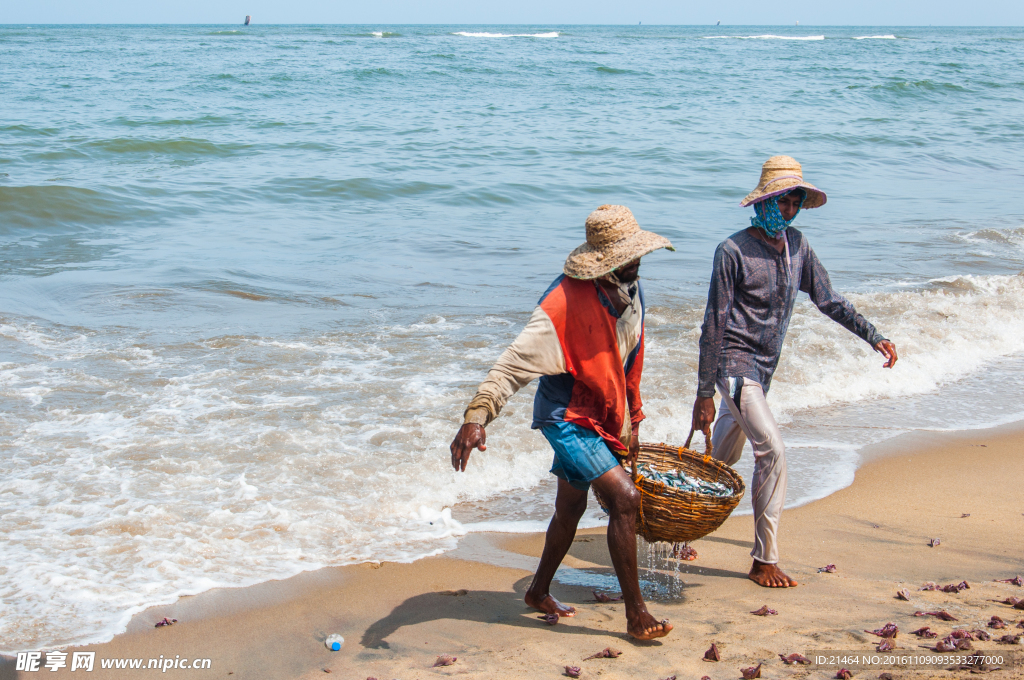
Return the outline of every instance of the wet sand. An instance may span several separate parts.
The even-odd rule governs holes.
[[[954,628],[983,629],[993,614],[1011,622],[1024,621],[1024,612],[993,601],[1024,596],[1024,588],[992,581],[1024,573],[1024,428],[1019,424],[993,430],[905,435],[869,451],[853,485],[825,499],[785,513],[780,527],[781,565],[801,585],[791,590],[761,589],[746,578],[752,541],[752,517],[731,517],[717,533],[695,543],[698,561],[654,560],[642,577],[663,594],[650,600],[652,614],[671,619],[676,629],[664,640],[637,644],[625,636],[622,604],[596,604],[587,583],[609,583],[613,574],[602,529],[580,532],[552,594],[577,607],[580,614],[550,628],[521,602],[543,544],[543,535],[476,534],[466,537],[455,552],[409,564],[390,563],[326,569],[248,588],[213,591],[137,614],[126,632],[108,643],[63,651],[96,651],[96,668],[88,678],[170,677],[256,679],[340,677],[408,680],[448,676],[471,678],[561,678],[565,664],[582,666],[584,678],[740,678],[740,669],[762,663],[762,677],[835,677],[835,668],[783,665],[777,654],[824,652],[874,653],[878,638],[865,632],[895,621],[901,631],[896,641],[900,654],[920,653],[926,643],[908,633],[926,624],[942,636]],[[160,658],[211,658],[209,670],[102,670],[101,658]],[[965,677],[970,672],[942,667],[853,669],[856,677]],[[15,673],[12,659],[0,665],[0,678],[79,677],[82,671]],[[958,594],[919,591],[923,582],[958,583],[965,579],[972,587]],[[1024,647],[977,641],[976,648],[1024,657]],[[947,610],[960,620],[952,623],[912,615],[917,611]],[[336,632],[347,639],[340,653],[325,650],[323,639]],[[1024,678],[1024,665],[1004,666],[993,678]],[[608,646],[624,651],[620,658],[582,660]],[[434,659],[443,652],[459,658],[452,667],[431,669]],[[721,663],[705,662],[701,657],[713,641],[721,649]],[[749,613],[765,604],[779,615],[760,618]],[[180,620],[175,626],[156,629],[152,626],[164,616]],[[900,587],[911,591],[910,603],[894,598]],[[825,564],[836,564],[835,574],[817,572]],[[929,547],[930,538],[941,538],[941,546]]]

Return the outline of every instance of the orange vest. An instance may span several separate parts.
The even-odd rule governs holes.
[[[643,363],[644,334],[641,329],[639,349],[627,376],[624,372],[623,360],[619,352],[615,331],[616,321],[600,301],[596,283],[565,277],[561,283],[547,295],[540,305],[553,323],[565,358],[567,370],[575,379],[570,401],[565,413],[565,420],[598,432],[612,450],[623,451],[628,448],[629,435],[623,432],[627,416],[627,404],[631,423],[643,420],[639,387]]]

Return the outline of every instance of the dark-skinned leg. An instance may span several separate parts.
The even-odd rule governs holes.
[[[558,482],[554,515],[547,530],[545,544],[537,571],[524,599],[529,606],[548,614],[554,613],[564,617],[576,615],[575,609],[559,602],[549,594],[550,585],[556,571],[572,544],[579,521],[587,507],[587,491],[582,491],[573,487],[563,479],[559,478]]]
[[[635,522],[640,502],[640,493],[624,469],[617,466],[591,482],[609,505],[608,545],[611,557],[620,585],[626,610],[627,632],[636,639],[647,640],[667,635],[673,627],[666,621],[659,622],[648,611],[640,590],[636,550]]]

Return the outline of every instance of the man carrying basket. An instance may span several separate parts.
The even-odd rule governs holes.
[[[765,398],[779,357],[798,292],[804,291],[821,312],[864,340],[887,359],[884,368],[891,368],[897,360],[896,348],[854,309],[851,303],[833,290],[827,273],[800,231],[790,227],[800,209],[821,207],[827,200],[825,193],[803,180],[801,164],[789,156],[773,156],[763,164],[760,183],[740,204],[755,207],[750,227],[728,237],[716,250],[701,338],[697,397],[693,410],[692,428],[706,432],[715,418],[715,389],[722,395],[721,412],[712,437],[713,457],[732,466],[739,460],[745,440],[750,439],[755,458],[751,493],[755,519],[755,541],[749,578],[764,587],[790,587],[798,584],[778,568],[777,529],[785,498],[787,481],[784,442]]]
[[[635,529],[640,494],[620,463],[620,458],[634,460],[639,452],[638,428],[643,417],[639,387],[643,363],[645,301],[638,276],[641,257],[660,248],[672,248],[669,240],[641,229],[630,211],[623,206],[603,205],[586,219],[586,243],[574,250],[566,260],[563,272],[542,296],[526,327],[496,362],[465,411],[464,422],[450,447],[454,469],[464,472],[473,448],[485,450],[485,426],[495,419],[509,398],[533,379],[540,378],[534,402],[533,429],[540,429],[555,451],[551,471],[558,479],[554,514],[549,526],[539,566],[524,602],[552,618],[575,616],[575,609],[556,600],[548,593],[553,576],[572,543],[579,521],[585,511],[591,483],[609,506],[608,546],[624,599],[628,634],[642,640],[665,636],[673,628],[666,620],[659,622],[648,612],[638,582]]]

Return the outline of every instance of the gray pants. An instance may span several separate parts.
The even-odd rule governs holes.
[[[785,499],[787,484],[785,449],[776,421],[767,404],[761,385],[748,379],[730,378],[727,383],[718,383],[718,391],[724,395],[713,431],[713,458],[732,466],[739,460],[746,440],[750,440],[755,458],[755,467],[750,489],[755,521],[755,544],[750,556],[759,562],[773,564],[778,563],[777,530]]]

